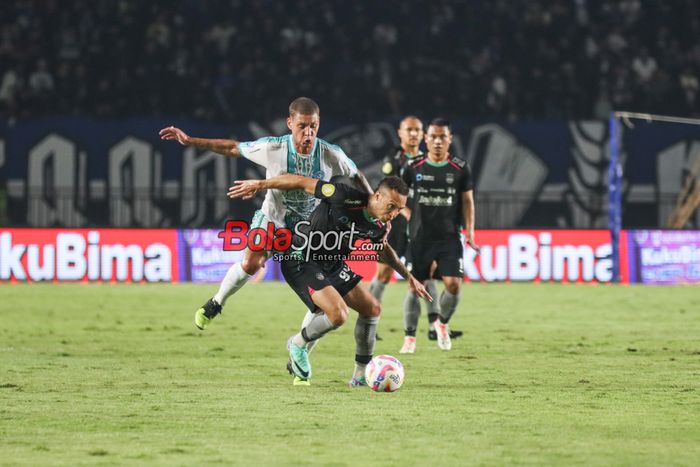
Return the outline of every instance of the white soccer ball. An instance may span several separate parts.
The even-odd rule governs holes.
[[[399,360],[392,356],[386,355],[377,355],[368,364],[365,371],[365,375],[368,386],[374,391],[379,392],[393,392],[398,390],[402,385],[404,381],[404,370],[403,366]]]

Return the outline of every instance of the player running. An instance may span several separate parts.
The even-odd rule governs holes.
[[[242,156],[266,168],[266,177],[270,178],[283,173],[292,173],[327,181],[334,176],[350,176],[365,188],[369,186],[352,161],[339,146],[333,145],[317,137],[320,124],[320,108],[311,98],[299,97],[290,104],[287,125],[292,133],[279,137],[264,137],[256,141],[242,142],[226,139],[210,139],[190,137],[180,129],[170,126],[159,131],[162,140],[177,140],[182,145],[208,150],[230,157]],[[298,221],[307,219],[317,204],[317,199],[301,190],[283,191],[273,189],[268,191],[260,210],[256,211],[251,222],[250,229],[267,226],[272,221],[277,227],[294,226]],[[232,265],[221,282],[218,292],[195,312],[195,325],[201,330],[205,329],[214,317],[220,313],[227,299],[245,285],[263,266],[272,252],[245,249],[243,261]]]
[[[295,375],[295,384],[307,384],[311,374],[307,345],[344,324],[348,316],[348,306],[359,313],[354,333],[356,341],[355,367],[349,386],[354,387],[366,385],[364,374],[367,363],[371,360],[376,340],[376,328],[381,310],[379,302],[371,295],[359,276],[344,261],[354,248],[354,241],[358,239],[368,240],[383,261],[406,278],[410,289],[419,296],[432,300],[421,283],[412,276],[386,241],[390,223],[406,205],[408,187],[399,177],[387,177],[382,180],[373,194],[362,192],[341,183],[326,182],[291,174],[264,180],[236,181],[227,194],[232,198],[251,199],[260,189],[296,190],[301,189],[321,200],[306,224],[300,224],[293,237],[293,248],[282,256],[282,271],[288,283],[301,299],[315,314],[303,327],[301,331],[289,339],[288,344],[291,367]],[[316,242],[309,241],[315,236]]]
[[[478,252],[479,248],[474,241],[474,222],[475,214],[471,171],[467,162],[449,154],[452,137],[449,121],[437,118],[429,124],[425,139],[428,153],[410,163],[403,174],[404,181],[411,187],[409,232],[411,248],[412,272],[421,283],[431,278],[431,267],[434,261],[445,286],[439,300],[439,314],[434,323],[439,349],[451,350],[451,338],[448,324],[457,307],[461,286],[464,279],[463,262],[463,249],[460,237],[462,221],[466,231],[465,243]],[[404,309],[405,337],[402,353],[415,353],[415,337],[420,309]]]

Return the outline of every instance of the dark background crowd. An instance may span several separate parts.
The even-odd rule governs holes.
[[[226,122],[271,118],[280,114],[280,104],[302,94],[317,98],[324,113],[356,120],[415,112],[432,115],[518,119],[545,118],[604,118],[611,108],[688,116],[699,116],[700,30],[700,2],[693,0],[492,0],[477,1],[315,0],[276,1],[268,0],[3,0],[0,4],[0,117],[11,120],[54,115],[87,115],[105,118],[138,115],[185,116]]]

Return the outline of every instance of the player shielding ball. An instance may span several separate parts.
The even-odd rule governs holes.
[[[291,173],[328,181],[334,176],[347,176],[352,178],[360,185],[369,189],[369,185],[351,160],[339,146],[333,145],[317,137],[320,124],[320,108],[311,98],[299,97],[290,104],[287,125],[292,133],[279,137],[266,137],[253,141],[245,142],[229,139],[210,139],[191,137],[181,130],[172,126],[160,130],[161,139],[178,141],[182,145],[205,149],[230,157],[244,157],[266,168],[266,177],[270,178],[283,173]],[[261,209],[255,212],[249,229],[265,227],[272,221],[276,227],[292,226],[297,222],[308,218],[318,202],[315,198],[302,190],[282,191],[273,189],[268,191]],[[195,325],[201,330],[205,329],[214,317],[220,313],[227,299],[241,288],[263,267],[271,252],[265,251],[253,251],[247,248],[242,262],[232,265],[224,277],[216,294],[195,312]]]
[[[462,244],[460,236],[462,223],[466,230],[465,243],[478,252],[474,237],[474,224],[475,214],[471,171],[467,162],[449,154],[452,137],[449,121],[435,118],[429,125],[425,138],[428,153],[410,163],[403,175],[403,179],[411,189],[409,229],[413,275],[422,282],[430,279],[433,261],[437,264],[437,270],[445,286],[439,300],[439,314],[434,323],[439,347],[444,350],[452,349],[448,322],[456,310],[464,277]],[[415,348],[415,336],[419,313],[413,313],[411,309],[404,309],[405,333],[404,348]]]
[[[348,316],[348,307],[359,313],[355,328],[356,349],[354,373],[349,383],[352,387],[366,385],[364,374],[367,363],[371,360],[376,340],[376,327],[381,311],[380,303],[371,295],[359,276],[343,260],[353,251],[354,245],[347,241],[331,244],[324,241],[320,249],[310,251],[307,242],[311,232],[320,235],[330,234],[335,238],[349,232],[354,232],[354,239],[366,240],[375,245],[380,258],[408,280],[409,288],[419,296],[432,300],[421,283],[410,274],[386,241],[390,223],[406,205],[408,188],[399,177],[388,177],[382,180],[372,195],[341,183],[325,182],[290,174],[263,180],[237,181],[227,194],[232,198],[252,198],[260,189],[296,190],[301,189],[321,200],[309,219],[309,224],[300,226],[293,236],[293,249],[285,254],[282,263],[282,271],[288,283],[301,299],[315,314],[288,343],[292,371],[296,376],[295,381],[307,381],[311,376],[311,366],[308,355],[307,345],[344,324]]]

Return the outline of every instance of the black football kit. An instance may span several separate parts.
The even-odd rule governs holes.
[[[449,157],[441,163],[433,163],[426,155],[409,164],[403,174],[403,179],[411,189],[408,205],[411,210],[411,218],[409,224],[409,236],[411,245],[412,273],[418,280],[424,281],[430,278],[430,269],[432,262],[436,260],[438,272],[441,276],[463,277],[463,249],[460,236],[462,225],[462,194],[473,189],[471,171],[467,162],[457,157]]]
[[[312,213],[307,224],[298,224],[298,233],[294,233],[292,253],[286,252],[281,263],[282,273],[289,284],[311,311],[317,308],[310,297],[314,292],[328,286],[332,286],[343,296],[350,292],[363,278],[352,271],[344,260],[353,250],[353,244],[358,240],[365,240],[375,244],[381,244],[385,241],[388,225],[370,217],[367,210],[369,195],[345,184],[319,181],[316,186],[314,196],[321,201]],[[323,233],[325,247],[314,250],[309,249],[309,243],[319,244],[322,237]]]
[[[405,170],[410,162],[422,156],[421,152],[414,156],[408,154],[400,147],[396,147],[384,160],[381,171],[384,176],[395,176],[402,177]],[[402,214],[394,218],[391,222],[392,226],[387,240],[389,244],[396,252],[398,257],[406,256],[408,244],[408,221]]]

